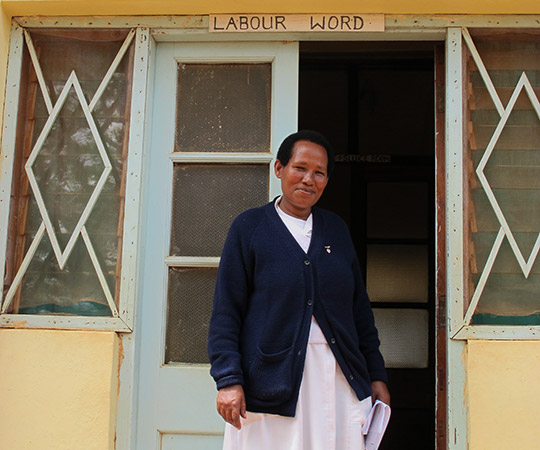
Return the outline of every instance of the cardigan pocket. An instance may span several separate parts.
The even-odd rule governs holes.
[[[269,406],[278,405],[289,399],[293,391],[292,385],[294,357],[293,346],[276,353],[268,354],[257,348],[256,355],[249,369],[249,383],[246,387],[251,396],[263,402]]]

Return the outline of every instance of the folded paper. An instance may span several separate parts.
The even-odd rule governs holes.
[[[377,450],[383,437],[389,421],[391,413],[390,406],[379,400],[377,400],[373,406],[362,429],[363,433],[365,436],[365,450]]]

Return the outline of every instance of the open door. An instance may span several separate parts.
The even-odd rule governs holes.
[[[147,184],[147,205],[144,223],[144,258],[140,344],[139,393],[137,448],[141,450],[220,449],[224,423],[215,410],[216,388],[209,374],[206,345],[216,272],[225,236],[234,217],[245,209],[263,204],[278,194],[279,185],[272,175],[274,151],[284,137],[297,129],[297,105],[298,43],[157,43],[154,75],[150,154]]]
[[[436,254],[436,138],[435,90],[436,70],[436,44],[428,42],[335,42],[302,43],[300,48],[299,127],[321,130],[333,142],[337,154],[336,169],[320,202],[320,206],[335,211],[347,221],[359,256],[381,341],[381,349],[386,362],[392,399],[392,418],[380,448],[384,450],[396,449],[433,450],[436,445],[436,352],[437,276]]]

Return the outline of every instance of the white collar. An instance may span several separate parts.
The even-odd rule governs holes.
[[[281,196],[276,199],[274,204],[277,212],[287,226],[292,225],[300,229],[303,233],[307,235],[311,235],[312,230],[313,218],[312,212],[306,220],[301,219],[288,214],[282,210],[279,206],[282,196]]]

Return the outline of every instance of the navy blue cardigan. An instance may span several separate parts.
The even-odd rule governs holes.
[[[371,395],[370,381],[386,380],[384,362],[379,350],[379,340],[357,258],[347,226],[336,214],[313,207],[313,234],[307,255],[298,244],[278,215],[273,203],[246,211],[237,217],[231,226],[223,250],[217,278],[208,344],[212,375],[219,389],[234,384],[243,384],[248,411],[294,416],[301,382],[312,314],[316,318],[343,373],[360,400]]]

